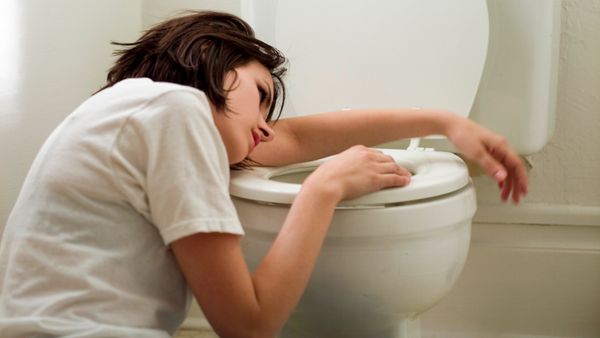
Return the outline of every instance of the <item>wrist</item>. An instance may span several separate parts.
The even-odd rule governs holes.
[[[457,120],[461,118],[457,115],[449,111],[440,111],[436,116],[434,123],[436,126],[437,131],[438,129],[438,134],[443,135],[450,139],[451,135],[452,126],[456,125]]]
[[[332,204],[334,206],[343,200],[343,192],[339,185],[334,184],[334,180],[321,179],[315,175],[310,175],[304,182],[301,189],[300,193],[310,195],[312,199],[326,205]]]

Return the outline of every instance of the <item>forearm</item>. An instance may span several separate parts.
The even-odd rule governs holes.
[[[200,233],[185,237],[172,243],[172,248],[185,277],[204,312],[214,329],[221,337],[271,337],[277,333],[296,305],[307,283],[332,218],[335,207],[341,198],[335,191],[324,189],[324,183],[317,184],[305,184],[295,200],[283,226],[267,254],[255,272],[250,274],[244,260],[238,237],[230,234],[214,233]]]
[[[266,165],[280,165],[311,160],[335,154],[353,145],[360,144],[367,146],[372,146],[400,139],[437,134],[445,134],[446,128],[456,116],[452,113],[438,110],[422,109],[382,109],[378,110],[354,110],[328,113],[284,119],[277,122],[274,127],[276,135],[274,141],[264,145],[264,149],[256,152],[257,160]],[[271,155],[277,153],[277,158]]]
[[[340,201],[353,198],[385,188],[401,186],[408,183],[407,176],[408,172],[404,171],[387,156],[380,152],[371,150],[362,146],[356,146],[342,152],[335,158],[319,166],[304,182],[300,192],[296,197],[282,228],[269,251],[256,272],[253,279],[255,291],[265,317],[284,321],[297,303],[309,279],[332,220],[336,205]]]
[[[331,194],[323,193],[314,189],[309,185],[305,185],[293,204],[284,224],[272,246],[253,276],[253,281],[257,299],[260,305],[262,318],[270,318],[271,323],[284,323],[298,302],[310,277],[333,215],[338,199]]]

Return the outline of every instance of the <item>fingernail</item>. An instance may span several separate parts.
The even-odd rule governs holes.
[[[500,170],[496,172],[494,176],[495,177],[497,181],[503,181],[506,177],[507,174],[506,173],[504,170]]]

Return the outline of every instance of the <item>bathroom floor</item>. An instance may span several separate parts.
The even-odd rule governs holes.
[[[173,338],[218,338],[218,337],[213,331],[205,330],[179,329],[175,334]]]

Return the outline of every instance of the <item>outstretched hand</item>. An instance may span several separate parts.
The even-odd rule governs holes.
[[[505,139],[489,130],[482,127],[470,120],[461,117],[457,117],[447,126],[446,135],[456,148],[469,159],[480,165],[488,175],[494,178],[501,190],[501,197],[503,201],[507,201],[512,194],[512,199],[515,204],[519,202],[522,196],[527,194],[528,190],[528,178],[524,163],[520,157],[514,152]]]

